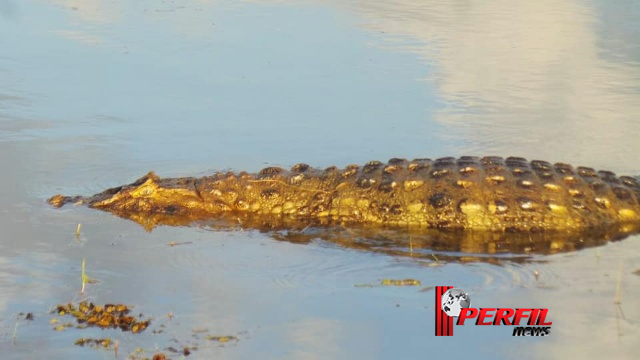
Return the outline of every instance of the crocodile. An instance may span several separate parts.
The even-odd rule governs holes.
[[[238,172],[221,172],[202,177],[161,178],[151,171],[131,184],[108,189],[91,197],[54,195],[48,201],[53,207],[60,207],[68,203],[83,204],[138,222],[149,230],[158,225],[188,225],[199,220],[214,219],[240,223],[246,228],[301,228],[326,225],[409,228],[413,229],[458,230],[465,232],[520,233],[554,232],[564,234],[613,228],[614,235],[636,233],[640,225],[640,182],[632,176],[617,176],[611,171],[597,171],[592,168],[538,160],[528,161],[522,157],[464,156],[459,158],[419,159],[410,160],[394,158],[385,163],[372,161],[362,165],[349,165],[341,169],[334,166],[319,170],[301,162],[286,170],[280,167],[267,167],[256,173]]]

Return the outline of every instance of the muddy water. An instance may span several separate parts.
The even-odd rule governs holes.
[[[376,159],[498,154],[565,162],[639,175],[640,89],[639,7],[632,1],[538,2],[522,5],[509,2],[387,1],[310,2],[138,1],[0,0],[0,131],[0,350],[3,358],[113,358],[113,352],[72,345],[80,337],[110,337],[119,342],[119,357],[143,349],[142,357],[161,351],[178,358],[166,348],[196,347],[195,358],[416,358],[452,355],[481,358],[565,358],[576,354],[586,357],[634,358],[640,349],[640,275],[640,242],[638,236],[581,251],[523,258],[497,257],[487,261],[465,261],[467,254],[449,254],[446,261],[414,256],[406,247],[393,254],[351,248],[319,239],[300,245],[260,232],[160,227],[149,233],[132,222],[83,208],[50,209],[44,200],[55,193],[92,194],[131,181],[152,169],[162,176],[200,175],[227,169],[255,171],[266,165],[288,166],[301,161],[318,166],[343,165]],[[549,307],[551,337],[513,339],[510,327],[455,327],[455,338],[434,337],[434,285],[456,285],[471,293],[473,307]],[[55,304],[84,300],[100,303],[126,303],[153,321],[143,334],[94,329],[54,331],[49,311]],[[419,287],[363,286],[406,277],[422,281]],[[92,283],[80,295],[82,259]],[[222,344],[206,336],[234,335],[238,340]],[[28,311],[34,313],[34,321],[23,320]]]

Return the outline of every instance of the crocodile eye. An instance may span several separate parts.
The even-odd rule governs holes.
[[[165,206],[163,210],[165,214],[171,215],[176,214],[179,210],[179,208],[177,206],[173,205],[167,205],[169,206]]]

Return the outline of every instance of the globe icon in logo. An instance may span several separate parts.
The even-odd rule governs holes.
[[[469,308],[470,304],[470,296],[466,292],[459,288],[452,288],[445,292],[441,299],[441,305],[442,309],[448,316],[453,317],[458,317],[460,313],[462,308]]]

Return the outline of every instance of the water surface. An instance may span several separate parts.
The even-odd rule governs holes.
[[[393,254],[351,248],[317,239],[300,245],[260,232],[161,227],[149,232],[131,222],[84,208],[51,209],[44,201],[53,194],[91,194],[131,181],[152,169],[162,176],[202,175],[225,169],[256,171],[267,165],[290,166],[301,161],[320,167],[364,162],[376,159],[478,155],[515,156],[584,165],[630,175],[639,175],[640,83],[639,6],[633,1],[504,2],[394,1],[301,2],[149,1],[4,0],[0,5],[0,117],[0,228],[0,350],[5,358],[112,358],[114,353],[73,346],[76,338],[109,336],[119,341],[121,354],[130,354],[137,346],[148,350],[197,345],[196,358],[412,358],[448,356],[454,350],[469,358],[511,358],[515,351],[524,358],[564,358],[568,356],[630,358],[639,352],[640,284],[640,243],[637,236],[583,251],[476,262],[458,254],[439,262],[403,249]],[[549,338],[513,338],[508,327],[456,327],[454,339],[434,337],[433,285],[457,285],[472,294],[472,307],[546,307],[554,324]],[[84,298],[100,303],[123,302],[154,318],[151,329],[139,335],[94,329],[53,331],[48,312],[54,305]],[[360,287],[387,279],[420,279],[421,287]],[[88,276],[100,280],[80,295],[80,265],[85,258]],[[211,335],[236,335],[239,340],[223,346],[203,339],[202,327]],[[618,279],[622,290],[622,315],[614,302]],[[16,320],[21,312],[34,312],[35,321]],[[152,328],[165,324],[164,333],[152,334]],[[82,224],[79,240],[74,234],[78,223]]]

